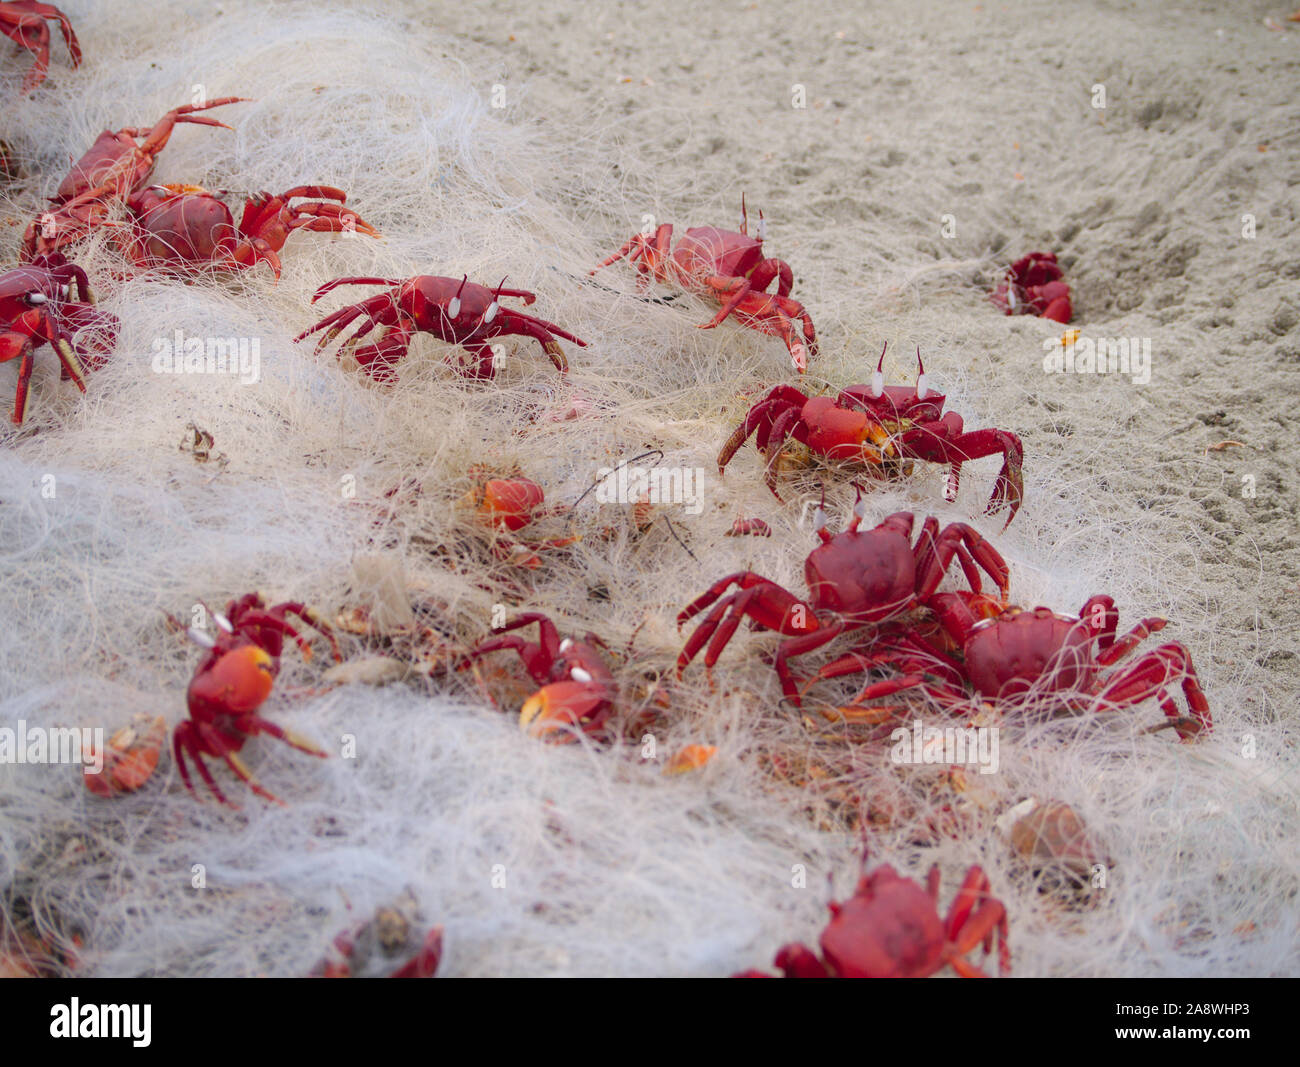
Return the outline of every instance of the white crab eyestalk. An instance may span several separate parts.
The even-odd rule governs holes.
[[[871,395],[875,398],[879,398],[883,395],[884,387],[883,362],[884,356],[887,349],[887,341],[879,359],[877,368],[872,377],[871,386]]]
[[[48,302],[48,298],[43,293],[37,292],[28,293],[27,302],[32,305],[42,305]]]
[[[455,319],[459,317],[461,306],[460,296],[468,280],[468,275],[464,274],[456,293],[448,303],[447,310],[450,319]]]
[[[219,628],[227,633],[233,633],[234,629],[232,624],[226,616],[218,612],[212,612],[212,617],[215,623]]]
[[[560,652],[567,652],[573,645],[572,639],[566,637],[560,642],[559,649]]]
[[[760,210],[759,220],[757,228],[757,239],[760,243],[766,239],[766,222],[761,211]]]
[[[500,309],[499,302],[501,291],[508,277],[503,278],[494,293],[493,300],[483,315],[482,322],[485,324],[491,323]]]
[[[213,637],[204,631],[194,627],[187,629],[187,635],[192,642],[206,649],[211,649],[215,647],[216,641]]]
[[[574,667],[569,672],[572,679],[581,683],[588,683],[592,681],[592,675],[584,669],[579,667]]]

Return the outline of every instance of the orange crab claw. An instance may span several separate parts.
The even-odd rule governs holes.
[[[257,645],[246,645],[228,651],[208,669],[195,676],[190,687],[190,697],[210,702],[236,714],[253,711],[267,700],[273,685],[273,659]]]
[[[161,747],[166,737],[166,722],[163,716],[154,717],[141,713],[135,716],[129,725],[115,732],[108,742],[100,771],[87,769],[84,776],[87,789],[96,795],[107,797],[134,791],[144,785],[156,770]],[[93,749],[92,756],[98,756]]]
[[[573,728],[583,728],[591,718],[610,699],[602,687],[594,686],[589,682],[567,680],[548,684],[541,688],[522,706],[520,714],[520,727],[536,738],[562,743],[573,742]]]

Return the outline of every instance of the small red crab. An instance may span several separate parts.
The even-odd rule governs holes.
[[[138,267],[187,272],[204,269],[231,271],[249,268],[265,260],[278,280],[282,269],[278,255],[291,233],[301,229],[330,233],[359,232],[378,237],[373,227],[342,207],[347,194],[330,186],[297,186],[277,196],[265,191],[253,194],[246,201],[240,223],[236,226],[230,210],[217,196],[200,187],[187,185],[148,186],[125,201],[133,223],[128,237],[118,239],[125,253]],[[292,198],[323,197],[339,203],[309,202],[291,206]]]
[[[1004,280],[1000,282],[989,298],[1007,314],[1035,314],[1067,325],[1073,315],[1069,285],[1062,281],[1063,273],[1053,252],[1032,252],[1013,263],[1007,270]]]
[[[166,722],[163,716],[152,716],[146,713],[137,713],[130,724],[116,731],[105,746],[101,771],[95,772],[89,768],[84,773],[84,783],[91,793],[104,797],[112,797],[137,790],[151,778],[157,766],[160,753],[166,739]]]
[[[540,551],[565,547],[581,540],[578,535],[534,541],[522,541],[511,536],[542,518],[567,514],[568,510],[565,506],[544,507],[544,490],[536,482],[520,475],[508,478],[484,478],[478,481],[464,499],[475,511],[484,524],[494,529],[493,552],[499,558],[533,570],[542,566]]]
[[[323,758],[328,754],[305,739],[256,714],[269,695],[280,666],[280,657],[286,637],[297,642],[305,659],[310,658],[311,647],[286,620],[287,615],[296,616],[328,639],[335,662],[342,662],[338,646],[330,628],[301,603],[287,602],[268,607],[258,594],[251,593],[229,603],[225,616],[212,613],[220,632],[215,639],[201,630],[189,630],[192,639],[208,648],[187,690],[188,719],[175,728],[172,749],[184,786],[194,794],[185,757],[187,753],[195,760],[200,776],[219,802],[231,806],[206,767],[202,756],[221,758],[259,796],[276,803],[284,803],[258,783],[237,754],[249,738],[263,732],[301,751]]]
[[[395,288],[334,312],[295,338],[295,342],[328,327],[315,346],[318,353],[355,319],[364,318],[364,322],[339,349],[339,356],[349,352],[372,379],[386,383],[397,380],[394,365],[406,356],[413,334],[427,332],[450,344],[461,345],[475,360],[467,369],[447,356],[447,361],[469,378],[492,379],[496,371],[491,339],[505,335],[529,336],[539,342],[562,375],[569,369],[557,336],[583,347],[587,343],[556,325],[500,305],[501,296],[521,298],[527,306],[535,302],[536,294],[523,290],[487,287],[447,277],[421,275],[404,281],[371,277],[339,278],[320,287],[312,297],[312,303],[339,285],[387,285]],[[377,340],[358,348],[360,339],[379,326]]]
[[[394,905],[378,908],[373,918],[342,932],[334,939],[329,954],[315,965],[309,976],[323,978],[384,977],[405,979],[434,977],[440,963],[443,949],[443,926],[434,926],[421,938],[417,932],[418,920],[414,901],[408,894]],[[410,959],[391,970],[393,962],[408,955]]]
[[[50,60],[50,30],[45,20],[57,22],[62,32],[73,67],[78,68],[82,60],[81,49],[68,17],[55,6],[30,0],[17,0],[0,4],[0,31],[35,57],[35,62],[23,81],[22,93],[31,92],[45,80]]]
[[[999,973],[1005,977],[1011,971],[1006,907],[991,895],[990,881],[979,866],[971,866],[944,919],[938,913],[940,876],[937,864],[930,870],[925,888],[897,873],[891,866],[883,865],[861,878],[853,896],[843,903],[831,903],[832,918],[820,936],[821,957],[802,943],[788,944],[779,950],[774,963],[789,978],[926,978],[950,964],[960,977],[987,977],[983,971],[964,957],[982,942],[987,957],[997,936]],[[750,971],[736,977],[767,977],[763,972]]]
[[[589,275],[627,255],[636,267],[639,285],[645,286],[648,277],[676,284],[690,292],[710,297],[722,305],[717,315],[699,328],[712,329],[733,313],[741,324],[780,338],[786,343],[796,371],[804,373],[809,358],[817,355],[816,334],[811,318],[802,304],[788,297],[793,284],[793,270],[782,260],[762,257],[764,226],[761,211],[757,237],[747,234],[747,214],[742,196],[742,228],[739,233],[708,227],[691,228],[671,253],[673,224],[660,224],[652,238],[644,232],[634,235],[617,251],[597,265]],[[765,292],[774,280],[779,281],[776,295]],[[794,319],[802,322],[802,340],[796,330]]]
[[[1078,617],[1060,614],[1042,606],[1031,610],[995,603],[987,596],[949,593],[934,595],[928,605],[941,630],[938,644],[915,632],[892,635],[824,666],[811,681],[840,676],[891,664],[909,673],[906,678],[867,686],[868,697],[905,688],[919,688],[948,710],[970,710],[972,696],[1014,709],[1049,697],[1051,707],[1110,708],[1137,706],[1154,696],[1169,720],[1156,729],[1173,728],[1185,742],[1213,729],[1209,707],[1186,647],[1170,642],[1151,650],[1109,678],[1101,678],[1102,669],[1116,665],[1150,635],[1167,625],[1163,618],[1143,618],[1124,636],[1116,636],[1119,615],[1112,598],[1101,594],[1088,599]],[[1191,715],[1181,715],[1168,689],[1181,684]],[[844,711],[861,715],[861,694]]]
[[[615,687],[613,676],[596,646],[604,644],[590,633],[581,641],[568,637],[561,639],[554,623],[544,613],[524,613],[495,630],[498,636],[490,637],[468,652],[457,665],[458,670],[465,670],[482,657],[504,649],[516,652],[531,679],[542,687],[522,705],[519,725],[533,736],[551,741],[570,742],[577,740],[573,732],[576,728],[589,736],[598,736],[614,709]],[[538,625],[538,642],[530,642],[508,632],[532,625]]]
[[[764,520],[757,518],[750,518],[738,517],[724,536],[730,537],[749,536],[772,537],[771,527]]]
[[[946,395],[930,391],[918,349],[918,378],[915,388],[883,385],[883,350],[871,385],[854,385],[843,390],[833,399],[827,396],[808,397],[790,385],[778,385],[750,409],[743,423],[729,437],[718,456],[720,474],[749,436],[757,431],[756,445],[766,460],[765,481],[779,501],[776,479],[785,440],[791,435],[815,454],[829,459],[882,467],[895,458],[949,464],[945,499],[956,500],[962,463],[1000,452],[1004,459],[987,511],[1008,507],[1008,526],[1023,500],[1023,448],[1018,437],[1009,431],[988,429],[965,432],[962,418],[957,412],[943,412]]]
[[[677,661],[678,676],[707,644],[705,664],[710,670],[744,618],[750,619],[755,627],[777,631],[788,639],[779,643],[773,662],[787,699],[799,707],[797,687],[786,660],[815,650],[844,633],[889,620],[930,602],[954,558],[958,559],[966,578],[975,593],[981,592],[980,567],[994,579],[1005,598],[1009,576],[1005,560],[974,528],[960,522],[941,528],[936,517],[925,518],[916,546],[911,543],[914,515],[909,512],[894,513],[872,530],[858,530],[865,510],[860,493],[849,528],[834,536],[827,531],[824,511],[817,509],[816,530],[822,543],[809,554],[804,567],[810,598],[807,602],[751,570],[722,577],[677,615],[678,627],[713,605],[685,645]],[[734,584],[738,591],[722,596]]]
[[[166,145],[178,123],[190,123],[230,129],[228,125],[215,119],[193,113],[243,101],[247,98],[227,97],[172,109],[150,128],[127,127],[115,132],[105,130],[63,179],[51,201],[55,209],[40,214],[28,227],[23,237],[23,255],[28,261],[41,254],[55,251],[86,236],[97,226],[107,224],[110,207],[142,189],[154,169],[156,157]]]
[[[96,310],[85,271],[56,252],[0,274],[0,364],[21,357],[12,420],[16,425],[23,422],[36,349],[48,342],[62,363],[61,377],[73,380],[83,393],[85,370],[98,368],[115,343],[119,324],[116,316]],[[75,333],[88,328],[99,332],[91,344],[74,341]]]

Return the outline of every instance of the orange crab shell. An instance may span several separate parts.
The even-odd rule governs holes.
[[[115,732],[107,743],[101,770],[97,772],[86,770],[84,777],[87,790],[99,796],[108,797],[134,791],[144,785],[153,774],[159,761],[160,751],[167,732],[165,719],[161,716],[151,717],[143,712],[134,716],[130,724]]]
[[[274,683],[274,663],[272,657],[256,644],[240,645],[226,652],[207,669],[199,671],[191,681],[187,697],[192,708],[196,702],[219,706],[229,713],[239,715],[254,711],[268,698]],[[311,658],[303,648],[304,660]]]
[[[469,499],[484,521],[499,528],[515,532],[532,522],[536,511],[544,502],[544,492],[538,484],[527,478],[490,479],[469,494]]]
[[[1011,846],[1027,860],[1039,866],[1057,866],[1079,877],[1086,877],[1097,864],[1109,865],[1109,859],[1077,813],[1069,805],[1059,802],[1049,802],[1034,809],[1016,820],[1010,831]]]
[[[718,747],[710,745],[692,744],[686,746],[674,755],[666,764],[663,770],[664,775],[677,775],[702,768],[711,761],[716,754]]]

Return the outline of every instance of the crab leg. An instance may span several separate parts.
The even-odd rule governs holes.
[[[972,527],[963,523],[955,523],[943,528],[935,537],[933,530],[938,521],[931,516],[926,521],[916,547],[917,595],[921,600],[928,599],[937,589],[954,557],[959,555],[967,578],[976,594],[982,591],[976,564],[993,578],[1005,602],[1009,587],[1009,570],[1001,555]]]
[[[562,375],[568,371],[567,357],[553,335],[557,335],[581,347],[586,347],[587,343],[559,326],[542,319],[520,312],[503,310],[501,317],[500,328],[493,336],[508,333],[531,337],[539,343]]]
[[[793,272],[788,263],[780,259],[770,258],[762,261],[750,272],[749,279],[754,290],[762,292],[766,291],[772,280],[780,278],[776,296],[787,297],[793,286]]]
[[[254,715],[247,718],[248,725],[252,728],[249,732],[261,732],[281,741],[300,751],[322,758],[328,758],[328,753],[301,735],[283,728],[274,723],[259,716]]]
[[[314,303],[329,292],[341,285],[382,285],[392,287],[398,287],[404,284],[404,280],[386,279],[366,276],[368,277],[346,277],[335,279],[320,286],[312,297],[311,303]]]
[[[788,298],[749,291],[734,310],[738,321],[768,335],[779,337],[786,343],[796,370],[800,373],[805,372],[808,358],[817,354],[815,331],[810,317],[802,305]],[[794,325],[795,318],[802,320],[804,338],[801,342]]]
[[[237,805],[232,804],[224,795],[204,763],[194,727],[191,722],[185,722],[176,727],[173,736],[173,753],[183,783],[188,791],[197,798],[189,773],[185,757],[187,750],[204,782],[220,803],[238,809]]]
[[[665,264],[671,262],[668,256],[671,245],[673,224],[661,224],[651,239],[640,233],[635,234],[616,252],[610,255],[589,272],[589,276],[595,274],[597,270],[609,265],[628,255],[638,271],[638,280],[641,285],[645,284],[647,275],[652,275],[658,280],[666,280],[667,272]]]
[[[361,315],[367,315],[377,324],[389,325],[397,321],[399,313],[390,293],[381,293],[355,304],[346,306],[338,310],[295,337],[294,342],[299,342],[319,330],[332,327],[318,342],[315,351],[320,351],[332,341],[348,324]],[[317,299],[323,291],[318,290]],[[345,280],[341,280],[336,284],[342,284]]]
[[[20,364],[15,397],[15,404],[11,420],[16,425],[21,425],[25,415],[30,377],[33,371],[34,363],[34,353],[31,347],[27,347]]]
[[[983,942],[985,955],[992,950],[995,934],[999,948],[999,973],[1004,976],[1009,974],[1011,964],[1006,911],[1004,905],[991,895],[991,886],[986,874],[978,867],[972,867],[950,909],[946,924],[946,931],[950,946],[946,951],[948,961],[962,977],[984,977],[982,970],[964,959],[965,954]]]
[[[503,635],[536,623],[538,627],[538,644],[522,643],[532,649],[533,662],[525,661],[525,665],[531,674],[539,668],[544,676],[552,662],[560,653],[561,642],[557,628],[549,616],[539,612],[526,612],[495,629],[496,634]],[[503,639],[499,636],[487,640],[466,656],[465,665],[482,656],[502,648],[516,648],[514,644],[500,643]],[[508,641],[519,641],[517,637]]]
[[[1179,643],[1170,643],[1150,651],[1109,682],[1098,695],[1098,701],[1119,705],[1134,705],[1154,696],[1159,698],[1163,709],[1182,740],[1187,741],[1213,728],[1209,707],[1187,649]],[[1175,681],[1180,681],[1192,715],[1191,721],[1183,720],[1164,691]]]
[[[769,440],[773,422],[776,417],[773,412],[781,412],[792,406],[797,412],[807,403],[808,397],[793,386],[781,385],[775,387],[759,402],[752,407],[744,420],[729,437],[720,452],[717,460],[720,474],[734,455],[756,429],[760,431],[756,443],[760,449],[765,448]]]
[[[1163,629],[1168,621],[1157,617],[1143,619],[1132,628],[1129,633],[1115,641],[1097,655],[1098,666],[1110,666],[1126,656],[1149,635]]]
[[[899,442],[904,455],[929,462],[950,463],[951,469],[945,495],[950,500],[955,499],[963,463],[999,453],[1003,455],[1004,461],[987,508],[989,514],[1007,506],[1009,510],[1006,526],[1010,524],[1023,499],[1023,447],[1017,435],[998,429],[986,429],[963,434],[963,419],[955,412],[948,412],[937,422],[924,423],[907,430],[900,435]]]

